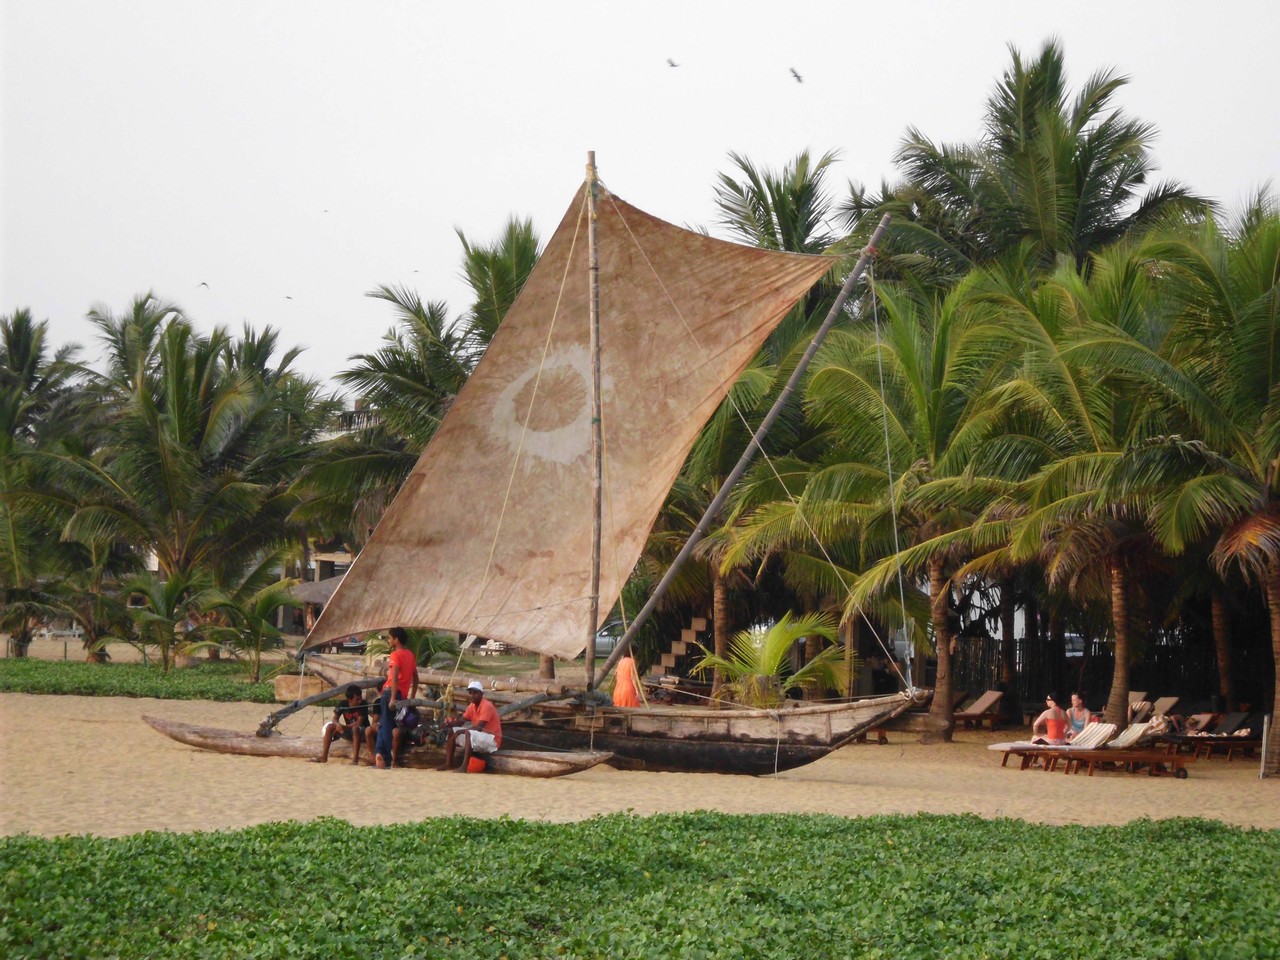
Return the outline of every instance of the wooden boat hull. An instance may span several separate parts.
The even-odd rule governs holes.
[[[789,705],[777,710],[726,709],[716,710],[701,707],[597,708],[593,714],[553,703],[538,705],[535,718],[504,720],[504,739],[520,746],[604,750],[614,755],[610,765],[632,769],[761,775],[794,768],[820,759],[866,731],[897,717],[915,703],[901,694],[845,703],[814,705]]]
[[[322,740],[318,737],[259,736],[249,733],[201,726],[144,715],[144,720],[155,730],[175,740],[199,748],[226,754],[268,757],[316,758],[321,754]],[[610,754],[600,751],[549,752],[516,750],[504,750],[490,756],[487,772],[543,778],[556,777],[578,772],[607,761]],[[444,759],[443,748],[428,745],[406,751],[405,766],[423,768],[438,766]],[[339,739],[331,743],[330,760],[347,759],[351,756],[351,745],[346,741]]]
[[[887,723],[928,698],[929,691],[920,691],[915,700],[901,694],[837,703],[809,705],[793,700],[777,710],[735,708],[718,710],[699,706],[656,706],[634,709],[603,707],[588,715],[582,706],[565,701],[540,704],[529,711],[503,720],[504,741],[528,749],[601,750],[612,753],[611,766],[629,769],[762,775],[798,767],[822,758],[867,730]],[[308,668],[335,685],[366,677],[361,661],[309,655]],[[520,695],[498,688],[487,696],[500,704]],[[452,678],[460,693],[462,683]]]

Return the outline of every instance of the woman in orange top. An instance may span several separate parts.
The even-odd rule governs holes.
[[[1066,742],[1066,730],[1068,719],[1066,712],[1061,708],[1054,694],[1048,694],[1046,698],[1046,709],[1034,720],[1032,732],[1033,739],[1042,738],[1051,744],[1062,744]]]
[[[621,707],[640,707],[642,704],[639,693],[639,683],[638,672],[633,658],[629,655],[621,658],[617,664],[615,684],[612,696],[614,706]]]

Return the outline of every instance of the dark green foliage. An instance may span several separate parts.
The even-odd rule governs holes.
[[[189,700],[240,701],[263,703],[274,703],[273,686],[268,683],[247,683],[246,667],[236,663],[207,663],[164,673],[158,665],[126,664],[98,664],[64,661],[46,661],[22,658],[18,659],[0,659],[0,691],[48,695],[115,696]]]
[[[1280,921],[1275,908],[1280,862],[1280,832],[1249,831],[1200,820],[1140,821],[1124,827],[1052,827],[958,816],[877,817],[854,820],[816,816],[737,816],[699,813],[641,818],[618,814],[573,824],[451,818],[391,827],[357,828],[339,820],[266,825],[239,832],[184,835],[153,832],[120,839],[12,837],[0,841],[0,953],[8,957],[602,957],[773,958],[813,957],[1170,958],[1268,958],[1280,955]]]

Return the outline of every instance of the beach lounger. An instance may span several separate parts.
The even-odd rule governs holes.
[[[1207,759],[1225,754],[1230,761],[1237,755],[1246,756],[1261,746],[1261,738],[1255,734],[1257,721],[1242,713],[1231,713],[1226,715],[1207,733],[1180,738],[1179,746],[1188,745],[1192,747],[1194,757]]]
[[[984,721],[988,722],[993,730],[998,719],[998,706],[1003,695],[1003,691],[989,690],[980,696],[968,709],[954,713],[954,720],[959,723],[963,723],[965,727],[976,726],[980,729]]]
[[[1153,762],[1152,757],[1168,757],[1167,753],[1142,747],[1141,742],[1148,735],[1149,723],[1141,723],[1132,725],[1113,739],[1108,739],[1109,733],[1103,736],[1087,736],[1088,728],[1071,743],[1061,747],[1043,748],[1037,757],[1043,761],[1046,772],[1052,772],[1062,765],[1064,773],[1077,772],[1082,764],[1089,765],[1091,773],[1101,762],[1122,763],[1126,762],[1135,763],[1140,759],[1144,762]],[[1034,761],[1035,757],[1029,762],[1024,760],[1024,768]],[[1089,726],[1104,726],[1097,724]]]
[[[1235,712],[1224,715],[1214,727],[1209,731],[1212,735],[1219,736],[1234,734],[1248,720],[1248,714],[1243,712]]]
[[[1172,776],[1184,780],[1188,775],[1186,765],[1196,759],[1182,754],[1171,754],[1155,749],[1134,748],[1124,749],[1102,749],[1068,752],[1061,759],[1065,760],[1067,773],[1076,772],[1085,767],[1090,777],[1101,764],[1115,764],[1133,773],[1141,767],[1146,767],[1149,776]]]
[[[1178,778],[1186,778],[1185,764],[1189,762],[1186,757],[1142,745],[1142,741],[1148,736],[1149,723],[1138,723],[1130,726],[1113,740],[1096,750],[1068,750],[1063,753],[1065,773],[1078,772],[1082,766],[1086,767],[1090,776],[1101,763],[1117,764],[1134,771],[1140,766],[1147,766],[1149,775],[1172,775]]]
[[[1176,696],[1171,696],[1167,697],[1162,697],[1154,701],[1152,715],[1155,716],[1164,716],[1172,713],[1177,705],[1180,698]]]
[[[1046,772],[1057,770],[1058,762],[1072,752],[1081,752],[1105,748],[1116,734],[1117,725],[1105,723],[1089,723],[1071,742],[1060,745],[1041,745],[1030,758],[1024,757],[1022,766],[1025,770],[1037,759],[1041,760]]]
[[[1006,765],[1010,755],[1022,757],[1021,769],[1027,769],[1033,761],[1043,755],[1052,756],[1073,747],[1077,749],[1088,749],[1102,746],[1115,734],[1116,728],[1115,724],[1099,723],[1089,723],[1071,744],[1052,745],[1027,741],[1023,741],[1005,744],[992,745],[989,749],[999,749],[1003,751],[1002,767]]]
[[[1210,759],[1216,755],[1220,756],[1224,754],[1230,762],[1238,755],[1242,757],[1250,756],[1263,745],[1260,737],[1228,735],[1219,737],[1209,736],[1195,738],[1194,758]]]
[[[1138,746],[1143,739],[1147,737],[1150,723],[1146,722],[1132,724],[1123,731],[1112,740],[1104,744],[1105,749],[1128,749]]]
[[[1154,706],[1152,702],[1144,700],[1130,703],[1129,718],[1130,725],[1145,722],[1154,714]]]

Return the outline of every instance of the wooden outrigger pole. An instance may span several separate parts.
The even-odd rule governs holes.
[[[589,599],[588,635],[585,650],[585,678],[588,692],[595,687],[595,637],[598,630],[602,525],[602,439],[599,288],[598,225],[597,196],[599,183],[594,151],[589,151],[586,170],[587,182],[589,288],[589,348],[592,370],[591,398],[592,502],[592,548]]]
[[[887,213],[879,223],[843,285],[825,320],[816,333],[788,381],[752,437],[738,462],[725,480],[693,532],[625,633],[601,669],[599,679],[604,679],[626,653],[633,639],[655,609],[679,571],[692,554],[697,545],[706,535],[732,489],[741,477],[760,448],[762,439],[776,420],[800,381],[821,344],[839,316],[856,283],[861,277],[891,219]],[[594,636],[589,646],[588,658],[594,650]],[[588,687],[595,679],[588,672]]]

